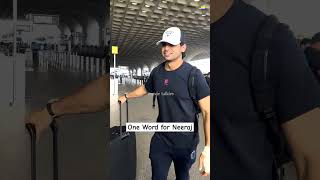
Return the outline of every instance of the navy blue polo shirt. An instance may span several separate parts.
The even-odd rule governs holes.
[[[158,102],[159,112],[157,122],[195,122],[195,132],[166,132],[156,133],[164,142],[171,146],[179,148],[191,147],[197,144],[199,140],[198,133],[198,128],[196,115],[196,111],[192,100],[189,94],[188,87],[188,81],[189,75],[191,71],[192,65],[184,61],[180,67],[173,71],[166,71],[164,67],[165,63],[161,63],[158,67],[154,68],[149,77],[145,85],[146,90],[150,93],[156,93]],[[197,71],[195,77],[196,100],[201,100],[201,99],[210,95],[210,89],[206,81],[204,76],[199,69]]]

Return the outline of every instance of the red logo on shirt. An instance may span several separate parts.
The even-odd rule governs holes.
[[[165,79],[164,81],[164,85],[167,86],[168,86],[169,82],[169,79]]]

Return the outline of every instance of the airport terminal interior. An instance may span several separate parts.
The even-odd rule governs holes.
[[[144,83],[154,68],[164,61],[160,49],[156,44],[162,37],[163,32],[168,28],[174,26],[179,27],[185,34],[187,47],[186,56],[184,60],[196,66],[209,78],[210,66],[210,1],[206,0],[197,1],[191,0],[139,0],[135,1],[113,0],[110,5],[112,26],[111,37],[112,46],[118,46],[119,54],[112,56],[110,74],[112,78],[110,82],[110,113],[111,117],[110,122],[111,127],[119,124],[118,117],[118,96],[131,91],[140,86]],[[140,98],[129,100],[129,122],[156,122],[158,111],[158,106],[156,102],[153,108],[153,94],[148,94],[147,96]],[[136,179],[143,180],[151,179],[151,165],[149,157],[149,153],[150,141],[153,133],[149,132],[136,132],[137,148],[137,174]],[[209,180],[211,177],[200,177],[196,162],[190,170],[190,179],[195,180]],[[201,137],[198,149],[198,154],[204,148],[204,141],[202,121],[201,119],[199,125]],[[172,162],[168,177],[171,180],[176,179]]]
[[[65,116],[62,121],[58,121],[59,133],[59,179],[64,180],[74,179],[81,180],[93,179],[97,180],[108,179],[108,165],[109,128],[119,125],[119,112],[118,97],[144,84],[148,78],[152,70],[163,61],[159,47],[155,43],[160,40],[165,29],[174,26],[178,27],[185,33],[187,48],[185,61],[197,67],[209,81],[210,77],[210,48],[210,0],[113,0],[109,1],[99,0],[5,0],[0,2],[0,79],[1,86],[0,103],[0,113],[2,117],[0,123],[0,144],[7,144],[0,147],[0,180],[27,180],[30,175],[30,138],[24,126],[24,116],[32,111],[42,109],[50,99],[60,98],[70,95],[91,81],[105,74],[110,74],[110,97],[110,108],[105,112]],[[278,16],[281,22],[288,23],[299,41],[304,38],[309,38],[320,29],[308,21],[314,15],[310,14],[297,14],[297,9],[282,13],[287,4],[292,3],[300,5],[298,1],[254,0],[245,0],[267,13],[272,13]],[[158,114],[158,103],[153,106],[152,93],[146,96],[129,101],[129,122],[155,122]],[[151,180],[151,166],[149,158],[150,139],[154,133],[142,133],[136,132],[136,149],[137,155],[136,180]],[[37,175],[40,180],[52,180],[52,133],[48,130],[40,140],[37,149]],[[209,180],[211,176],[205,177],[200,177],[196,161],[192,167],[190,173],[190,180]],[[200,137],[197,158],[204,146],[203,125],[199,123]],[[285,179],[296,180],[293,165],[288,164]],[[175,180],[173,164],[169,170],[168,180]],[[111,46],[117,46],[119,52],[112,55]],[[314,8],[308,6],[301,2],[301,8]]]
[[[69,1],[57,0],[53,1],[49,0],[40,1],[36,0],[18,0],[15,7],[13,0],[8,0],[0,2],[0,34],[1,100],[1,118],[1,134],[0,142],[7,145],[1,147],[0,166],[1,172],[0,179],[15,180],[29,179],[31,172],[30,137],[24,126],[24,116],[31,112],[44,108],[49,100],[64,97],[70,95],[86,84],[109,71],[108,58],[108,41],[110,41],[110,19],[109,2],[98,0],[73,0]],[[61,117],[62,120],[57,123],[59,128],[58,135],[58,159],[59,179],[108,179],[107,162],[109,120],[108,111],[99,113],[76,115]],[[37,178],[45,180],[53,179],[52,146],[52,135],[50,129],[41,138],[37,147]]]

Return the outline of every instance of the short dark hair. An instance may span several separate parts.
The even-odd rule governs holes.
[[[186,53],[184,52],[182,52],[182,60],[186,55]]]
[[[184,52],[182,52],[182,60],[186,55],[186,53]],[[186,44],[183,42],[180,43],[181,47],[182,46]]]

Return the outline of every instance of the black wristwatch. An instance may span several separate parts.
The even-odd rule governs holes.
[[[59,117],[53,112],[52,107],[52,105],[53,103],[58,101],[58,99],[52,99],[51,101],[50,99],[46,106],[47,111],[52,118],[54,118]]]

